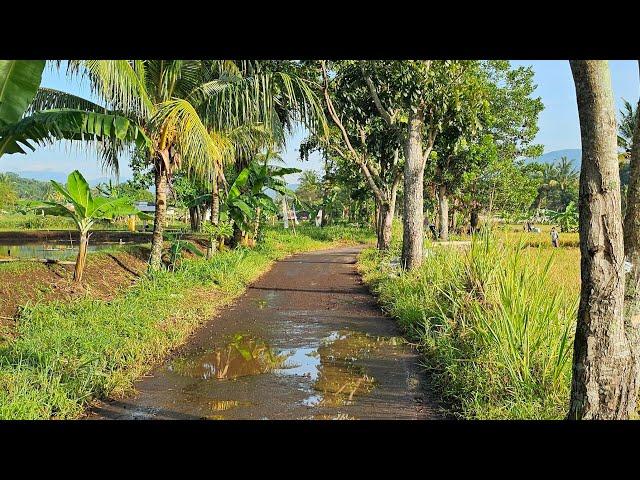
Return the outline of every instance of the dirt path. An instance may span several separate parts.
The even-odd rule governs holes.
[[[238,301],[201,329],[179,352],[136,385],[139,394],[133,398],[100,404],[89,417],[96,419],[334,419],[420,419],[439,418],[438,410],[425,388],[425,377],[417,365],[418,357],[399,337],[394,321],[382,315],[354,268],[359,249],[351,247],[297,255],[277,263],[272,270],[259,279]]]

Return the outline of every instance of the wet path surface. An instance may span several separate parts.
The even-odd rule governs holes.
[[[243,296],[204,326],[170,359],[136,384],[137,397],[101,403],[88,418],[121,419],[420,419],[439,418],[435,404],[430,399],[416,353],[403,342],[393,320],[382,314],[356,272],[355,264],[358,248],[351,247],[296,255],[276,263],[272,269],[251,286]]]

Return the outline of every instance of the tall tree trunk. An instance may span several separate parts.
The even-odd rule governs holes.
[[[404,268],[409,270],[418,267],[422,263],[423,249],[423,187],[424,165],[422,147],[422,130],[423,122],[420,114],[412,113],[409,119],[408,127],[408,135],[405,144],[404,189],[404,206],[402,259],[401,263]]]
[[[440,239],[444,241],[448,241],[449,229],[449,203],[447,195],[446,186],[444,185],[438,185],[438,210],[440,230]]]
[[[82,279],[85,267],[88,248],[88,237],[87,233],[81,233],[79,243],[79,249],[74,270],[74,274],[73,278],[74,282],[79,283],[83,280]]]
[[[231,247],[234,248],[240,245],[242,240],[243,234],[242,230],[236,222],[234,222],[233,225],[233,233],[231,239]]]
[[[377,229],[377,246],[378,250],[388,250],[390,246],[391,242],[392,225],[393,213],[389,202],[383,202],[379,207],[379,211]]]
[[[392,226],[395,213],[397,195],[397,191],[401,177],[398,173],[394,179],[392,184],[388,202],[376,202],[377,220],[376,228],[377,234],[377,248],[380,250],[387,250],[390,248],[392,236]]]
[[[212,182],[212,195],[211,218],[211,223],[216,226],[219,222],[220,204],[219,188],[217,175]]]
[[[161,262],[163,242],[163,237],[164,225],[166,220],[167,200],[167,187],[168,189],[167,173],[160,160],[156,162],[155,169],[156,205],[152,241],[150,261],[150,266],[151,270],[158,270],[161,266]]]
[[[620,186],[617,147],[616,114],[614,106],[609,69],[606,61],[570,61],[575,84],[581,131],[582,149],[579,200],[581,268],[581,293],[574,347],[572,388],[568,419],[625,419],[634,413],[636,406],[638,369],[633,354],[635,337],[625,323],[623,312],[624,290],[624,275],[623,270],[624,252],[620,202]]]

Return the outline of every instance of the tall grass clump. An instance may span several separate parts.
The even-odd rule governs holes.
[[[552,250],[528,247],[522,240],[506,241],[489,233],[475,235],[468,251],[439,246],[429,249],[423,265],[413,272],[398,272],[385,269],[386,262],[380,255],[370,250],[364,252],[360,260],[360,267],[366,281],[378,295],[383,306],[418,344],[424,356],[424,363],[452,412],[465,418],[523,419],[528,418],[562,418],[567,406],[574,322],[577,308],[577,296],[559,287],[549,273],[556,259]]]

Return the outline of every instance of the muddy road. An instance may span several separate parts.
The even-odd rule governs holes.
[[[248,289],[246,293],[203,327],[169,359],[136,384],[136,397],[100,403],[89,415],[88,419],[420,419],[441,418],[426,386],[426,379],[418,364],[418,356],[401,338],[394,321],[382,314],[357,273],[355,265],[358,248],[350,247],[296,255],[279,262]]]

